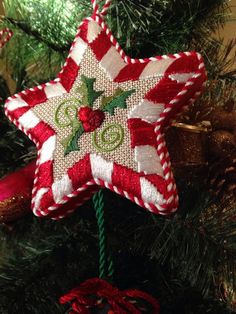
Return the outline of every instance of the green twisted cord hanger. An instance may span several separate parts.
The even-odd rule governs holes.
[[[99,235],[99,277],[102,279],[109,279],[111,282],[113,279],[114,270],[112,258],[110,252],[107,257],[106,254],[107,253],[106,246],[105,226],[104,211],[104,207],[105,207],[103,191],[101,189],[99,192],[94,195],[93,199],[94,207],[96,212],[96,216],[98,225]]]

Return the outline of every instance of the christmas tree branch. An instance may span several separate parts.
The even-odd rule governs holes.
[[[57,52],[64,53],[66,53],[68,50],[69,52],[70,45],[69,45],[62,47],[55,44],[51,42],[46,41],[41,35],[38,31],[32,29],[31,30],[29,25],[23,22],[15,20],[15,19],[8,17],[3,17],[3,21],[8,22],[18,28],[22,31],[26,33],[26,35],[33,36],[37,41],[42,42],[50,48]]]
[[[162,219],[154,217],[146,220],[145,227],[137,228],[135,233],[136,243],[136,249],[141,252],[149,255],[150,257],[163,265],[167,263],[170,265],[173,271],[179,273],[181,280],[190,282],[191,286],[200,288],[202,293],[209,296],[210,290],[219,277],[220,272],[222,275],[222,269],[224,269],[224,277],[236,276],[236,248],[235,244],[236,236],[235,232],[236,224],[234,218],[236,214],[236,204],[225,205],[223,209],[217,205],[208,206],[198,203],[195,209],[188,209],[187,215],[179,213],[174,217],[169,219]],[[146,241],[147,237],[152,245],[146,247]],[[236,289],[236,284],[232,287]]]

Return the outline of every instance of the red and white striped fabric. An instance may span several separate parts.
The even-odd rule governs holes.
[[[10,120],[30,138],[37,145],[38,155],[32,199],[32,207],[34,214],[41,217],[48,216],[54,219],[63,218],[88,199],[100,187],[105,187],[127,198],[154,213],[164,215],[175,212],[178,206],[178,197],[175,183],[171,169],[170,157],[164,139],[164,129],[183,107],[193,102],[200,93],[206,78],[204,64],[201,56],[194,52],[188,52],[171,55],[166,55],[143,59],[133,59],[127,56],[121,48],[105,23],[103,18],[110,4],[108,0],[100,13],[96,1],[93,1],[94,11],[92,17],[85,19],[80,26],[63,69],[54,81],[36,87],[22,92],[9,98],[6,103],[5,108],[6,113]],[[111,154],[109,159],[104,157],[102,153],[93,153],[89,151],[75,162],[72,167],[68,168],[58,181],[54,179],[54,162],[59,157],[55,154],[58,143],[56,129],[46,123],[42,117],[36,113],[35,108],[42,105],[50,99],[58,97],[70,92],[76,80],[80,75],[80,65],[88,48],[92,52],[98,65],[105,73],[108,81],[117,85],[132,81],[135,86],[149,79],[156,79],[156,84],[143,97],[139,103],[133,103],[130,109],[121,111],[126,115],[127,128],[130,133],[130,144],[133,154],[133,159],[137,166],[135,170],[114,161]],[[53,109],[48,107],[49,112]]]
[[[8,41],[12,38],[13,34],[13,31],[8,28],[5,28],[1,30],[0,33],[0,49],[4,47]]]

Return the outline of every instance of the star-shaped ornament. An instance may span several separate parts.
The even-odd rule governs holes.
[[[164,215],[174,212],[178,206],[178,197],[171,167],[170,159],[164,137],[164,129],[183,107],[193,102],[201,90],[206,77],[203,60],[198,53],[189,52],[172,55],[167,55],[144,59],[132,59],[125,54],[106,25],[103,18],[111,1],[107,1],[103,10],[99,12],[96,2],[92,1],[95,8],[92,17],[85,19],[80,26],[63,69],[54,81],[22,92],[8,99],[5,106],[7,116],[36,143],[38,151],[38,156],[32,200],[32,209],[36,216],[48,216],[54,219],[65,217],[86,200],[101,187],[105,187],[127,198],[152,212]]]

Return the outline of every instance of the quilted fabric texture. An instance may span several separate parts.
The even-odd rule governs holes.
[[[63,218],[77,208],[101,187],[105,187],[127,198],[154,213],[164,215],[174,212],[178,206],[178,197],[175,183],[171,169],[170,157],[167,150],[164,138],[164,129],[183,107],[193,102],[200,93],[206,77],[203,59],[198,53],[188,52],[143,59],[132,59],[125,54],[106,25],[103,18],[110,2],[108,0],[103,10],[99,12],[95,1],[93,1],[94,11],[92,17],[86,18],[80,26],[63,69],[54,81],[22,92],[8,99],[5,106],[6,113],[11,121],[29,136],[37,144],[38,156],[32,200],[32,209],[36,216],[48,216],[54,219]]]

